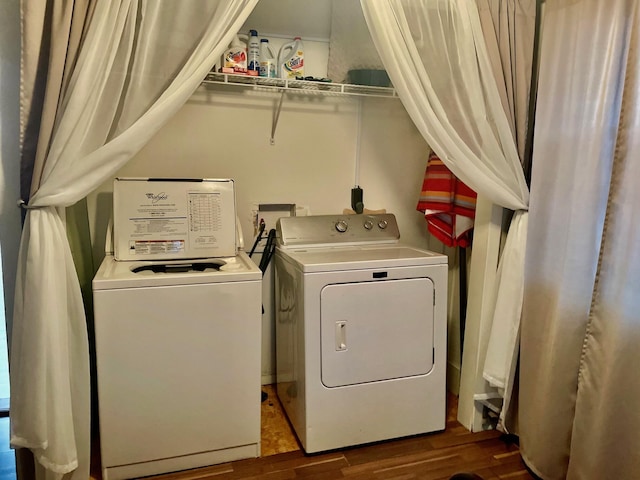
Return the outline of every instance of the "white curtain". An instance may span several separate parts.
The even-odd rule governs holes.
[[[62,209],[80,200],[124,165],[183,104],[197,87],[248,16],[257,0],[211,0],[186,4],[167,0],[153,1],[120,0],[116,1],[98,1],[67,90],[58,110],[49,153],[44,163],[38,189],[29,202],[19,254],[11,358],[11,444],[32,449],[37,461],[37,473],[43,478],[73,477],[84,480],[89,477],[90,414],[89,369],[86,323],[79,286],[65,231]]]
[[[532,247],[527,253],[522,324],[519,420],[521,452],[528,465],[544,479],[631,479],[640,476],[640,378],[637,372],[640,356],[640,195],[637,185],[640,173],[640,0],[558,0],[546,3],[543,23],[532,177],[529,243]]]
[[[368,26],[385,67],[406,109],[422,135],[451,171],[479,194],[489,198],[496,204],[515,211],[499,267],[496,305],[484,376],[494,385],[510,393],[516,366],[523,286],[524,254],[526,246],[528,191],[513,135],[502,104],[486,49],[476,3],[466,0],[360,0]]]

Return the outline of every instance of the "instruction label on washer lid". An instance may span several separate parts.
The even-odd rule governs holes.
[[[232,180],[221,180],[175,181],[168,179],[117,179],[114,183],[114,231],[115,255],[117,260],[192,258],[231,256],[236,254],[235,198]]]
[[[150,241],[142,240],[130,241],[130,251],[134,252],[136,256],[142,255],[161,254],[175,254],[184,251],[185,246],[183,240],[152,240]]]

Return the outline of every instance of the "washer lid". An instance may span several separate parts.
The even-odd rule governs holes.
[[[310,248],[298,247],[290,248],[279,246],[277,250],[278,254],[290,259],[304,272],[322,272],[365,269],[370,268],[383,268],[415,266],[448,264],[446,255],[419,249],[401,244],[393,245],[371,245],[332,247],[316,247]]]
[[[168,261],[198,258],[233,256],[237,253],[236,232],[236,215],[234,182],[230,179],[141,178],[133,177],[125,178],[119,177],[114,180],[113,197],[113,223],[114,255],[118,260],[133,261]]]
[[[107,255],[104,259],[92,282],[94,291],[127,288],[190,285],[196,284],[261,280],[262,274],[256,264],[249,258],[245,252],[239,252],[237,256],[205,259],[195,259],[179,261],[157,262],[150,261],[144,262],[116,261],[112,255]]]

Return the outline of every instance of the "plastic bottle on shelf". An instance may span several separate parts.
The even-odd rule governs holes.
[[[277,77],[276,59],[274,54],[270,47],[268,39],[264,38],[260,40],[259,67],[259,76],[264,77],[273,78]]]
[[[295,79],[296,76],[304,76],[304,49],[301,37],[295,37],[293,41],[284,44],[280,49],[278,56],[278,65],[279,77],[285,79]]]
[[[249,75],[258,75],[259,70],[260,52],[260,42],[258,36],[258,32],[255,30],[250,30],[249,35],[250,33],[248,42],[247,69]]]
[[[235,73],[246,74],[247,70],[247,50],[246,43],[241,40],[242,35],[236,35],[227,49],[224,53],[221,62],[221,67],[220,71],[223,73]]]

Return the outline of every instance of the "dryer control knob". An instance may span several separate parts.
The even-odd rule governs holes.
[[[364,222],[364,228],[367,230],[371,230],[373,227],[373,222],[370,220],[368,220]]]
[[[380,220],[378,223],[378,227],[381,229],[386,229],[388,222],[385,220]]]
[[[348,225],[346,221],[345,220],[341,220],[337,222],[336,221],[335,228],[338,232],[343,233],[347,231],[348,227]]]

